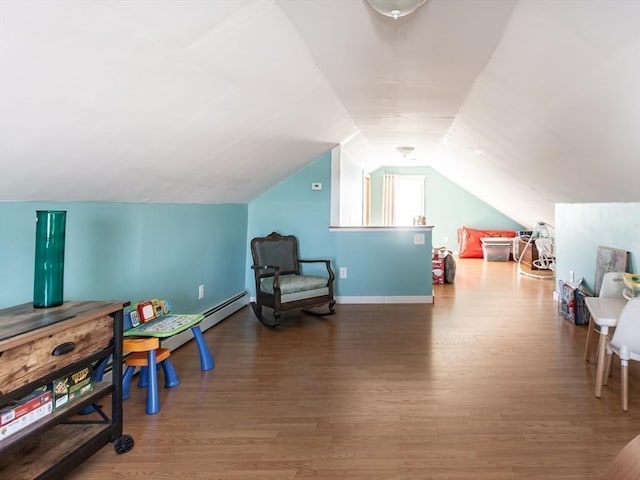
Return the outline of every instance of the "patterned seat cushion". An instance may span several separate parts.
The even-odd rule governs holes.
[[[328,278],[326,277],[307,275],[282,275],[279,277],[280,283],[281,296],[292,294],[301,293],[326,288],[328,284]],[[266,293],[273,294],[274,292],[273,285],[274,277],[263,278],[261,282],[261,290]]]

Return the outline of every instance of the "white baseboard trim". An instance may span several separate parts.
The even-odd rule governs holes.
[[[432,304],[434,300],[432,295],[426,295],[422,296],[418,295],[416,296],[339,296],[335,297],[337,303],[340,304],[417,304]]]
[[[417,303],[422,304],[434,304],[434,296],[336,296],[334,298],[337,304],[413,304]],[[256,297],[250,297],[249,301],[254,302]]]

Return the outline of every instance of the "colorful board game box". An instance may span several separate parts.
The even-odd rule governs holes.
[[[85,395],[93,390],[92,373],[92,366],[90,365],[80,370],[55,380],[52,384],[53,398],[53,408],[57,409]]]
[[[53,407],[53,393],[49,390],[38,389],[36,391],[12,404],[0,409],[0,417],[2,424],[0,427],[0,439],[3,439],[25,428],[40,419],[52,413]]]
[[[30,394],[7,405],[0,408],[0,427],[4,426],[26,414],[40,406],[42,404],[51,401],[52,396],[50,391],[45,386],[36,390]]]

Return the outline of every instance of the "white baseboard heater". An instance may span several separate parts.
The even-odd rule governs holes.
[[[220,322],[235,312],[249,303],[249,300],[246,291],[242,291],[208,310],[203,313],[205,317],[203,321],[199,324],[200,328],[203,333],[208,329]],[[172,351],[194,338],[190,329],[176,335],[162,340],[162,347]]]

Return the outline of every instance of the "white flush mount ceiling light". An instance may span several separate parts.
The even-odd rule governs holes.
[[[379,13],[386,16],[396,19],[410,14],[420,6],[424,4],[426,0],[367,0],[371,7]]]
[[[405,158],[410,155],[415,151],[415,148],[411,146],[399,146],[395,149]]]

